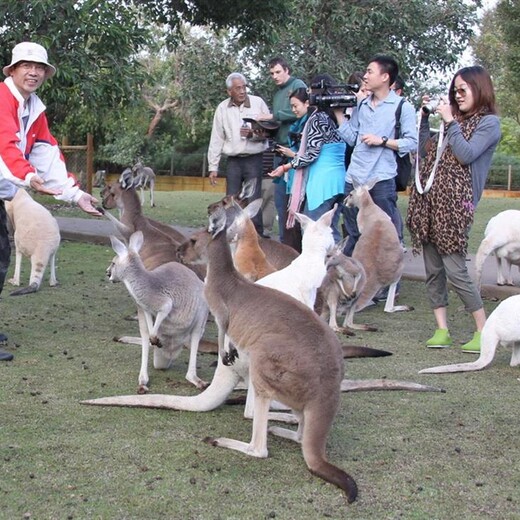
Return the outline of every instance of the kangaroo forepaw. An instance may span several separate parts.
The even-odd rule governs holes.
[[[163,345],[162,344],[159,338],[160,337],[155,336],[154,337],[150,337],[150,343],[152,346],[156,346],[158,348],[162,348]]]
[[[238,351],[233,347],[231,347],[229,352],[225,352],[222,357],[223,364],[226,366],[230,366],[234,364],[235,362],[239,357]]]

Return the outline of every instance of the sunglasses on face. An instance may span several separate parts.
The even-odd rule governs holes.
[[[465,88],[453,88],[453,92],[455,96],[458,96],[462,97],[466,96],[467,92],[467,89]]]

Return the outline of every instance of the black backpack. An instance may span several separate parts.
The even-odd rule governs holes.
[[[411,176],[412,166],[409,152],[405,156],[401,156],[395,151],[395,155],[397,166],[397,174],[395,178],[396,188],[397,191],[406,191]],[[395,139],[400,138],[401,122],[400,120],[401,116],[402,106],[405,100],[403,97],[400,102],[396,111],[395,118],[396,118],[395,131]]]

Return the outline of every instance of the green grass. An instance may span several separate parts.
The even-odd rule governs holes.
[[[136,392],[140,348],[113,343],[112,336],[137,333],[137,324],[124,318],[134,313],[134,305],[123,286],[106,282],[104,272],[113,254],[108,247],[66,242],[60,246],[57,273],[61,286],[49,289],[46,279],[38,294],[10,298],[8,285],[0,301],[0,330],[10,334],[8,349],[16,355],[13,363],[0,363],[0,518],[68,519],[325,519],[517,519],[520,505],[518,422],[518,368],[509,367],[510,350],[501,348],[492,367],[478,373],[436,375],[417,375],[421,368],[475,358],[453,348],[437,352],[423,348],[435,325],[420,282],[402,281],[401,302],[415,306],[414,312],[388,315],[379,306],[358,314],[355,321],[378,325],[378,333],[361,333],[345,341],[387,349],[395,354],[387,358],[348,361],[346,368],[349,378],[391,378],[441,385],[447,393],[365,392],[345,395],[328,441],[328,458],[356,478],[360,491],[359,500],[349,506],[339,490],[308,473],[298,446],[286,440],[269,437],[269,459],[262,460],[206,445],[201,440],[208,435],[250,440],[251,423],[243,419],[241,406],[226,406],[208,413],[89,407],[78,404],[83,399]],[[195,227],[204,223],[206,203],[216,198],[188,193],[158,194],[159,208],[146,211],[161,219]],[[193,394],[197,391],[183,379],[188,364],[186,351],[171,370],[150,372],[153,393]],[[449,314],[451,332],[457,345],[470,339],[474,326],[453,294]],[[472,234],[484,228],[488,217],[518,203],[512,199],[488,199],[482,202]],[[210,380],[215,357],[207,354],[199,356],[200,375]],[[22,280],[28,282],[28,266],[24,263]],[[488,313],[497,305],[486,301]]]

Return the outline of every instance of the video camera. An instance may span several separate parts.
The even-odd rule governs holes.
[[[338,108],[355,107],[357,104],[357,98],[355,94],[359,91],[359,85],[355,84],[342,84],[334,85],[326,83],[323,79],[320,82],[311,84],[309,95],[309,104],[312,106],[316,106],[320,109],[329,108]],[[316,93],[312,91],[320,89],[320,93]]]

